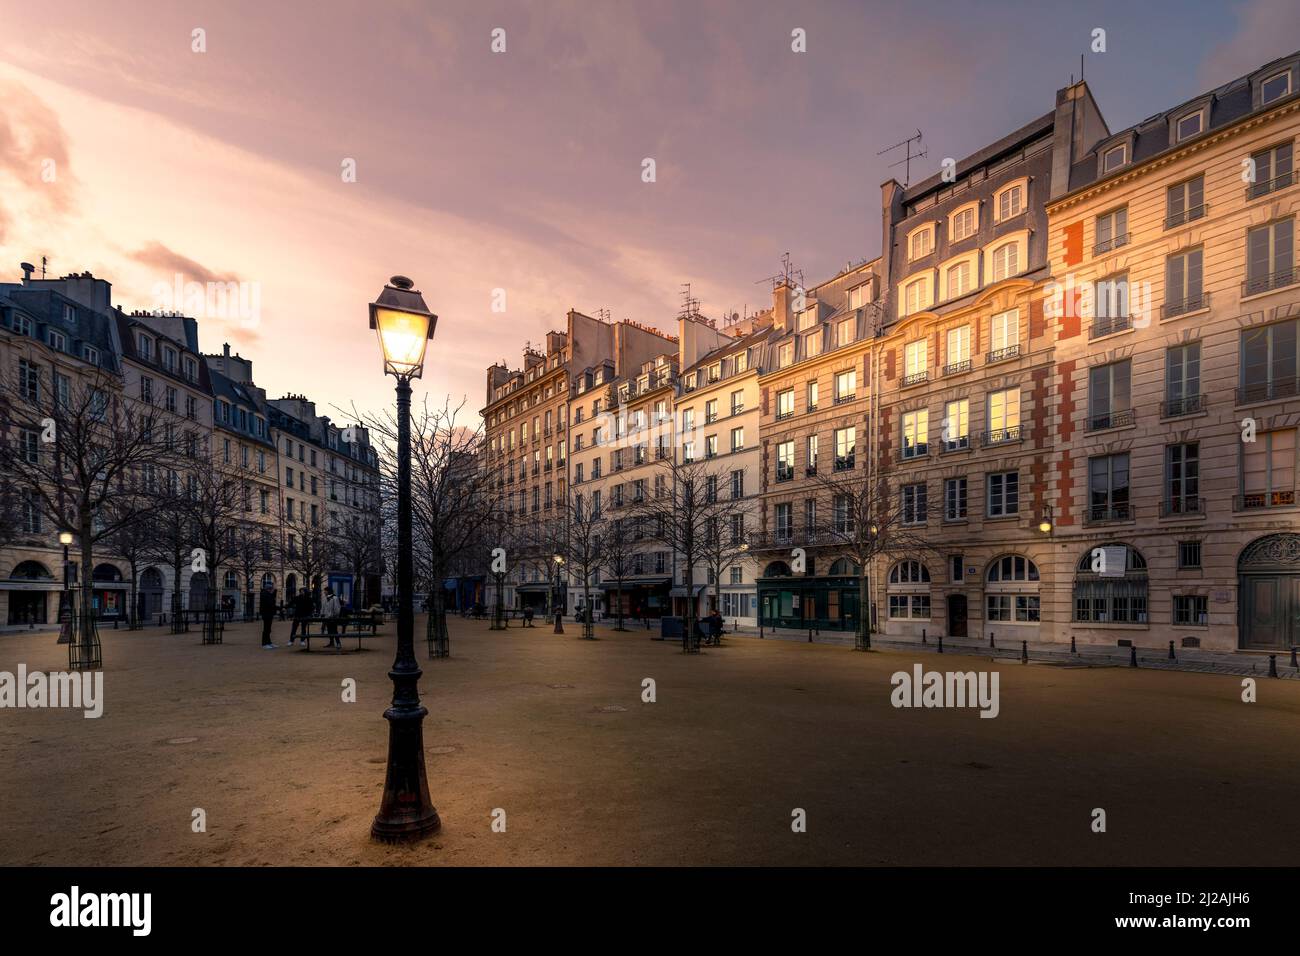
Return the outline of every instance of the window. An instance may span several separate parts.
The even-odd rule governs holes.
[[[1085,521],[1092,523],[1129,520],[1131,516],[1129,501],[1129,453],[1125,453],[1089,457],[1088,484],[1088,507]]]
[[[964,581],[964,556],[959,554],[949,556],[950,567],[949,568],[950,582],[957,583]]]
[[[972,236],[976,233],[978,224],[978,204],[973,203],[956,210],[951,216],[949,228],[949,236],[950,242],[959,242]]]
[[[952,299],[964,295],[973,288],[972,277],[972,262],[969,260],[957,263],[946,270],[946,297]]]
[[[1007,186],[996,195],[997,205],[997,220],[1000,222],[1016,216],[1025,211],[1025,197],[1026,185],[1022,182]]]
[[[941,435],[943,451],[953,451],[969,447],[969,400],[964,399],[946,403]]]
[[[718,403],[717,399],[712,399],[705,402],[704,410],[705,420],[705,424],[710,424],[716,422],[718,415],[717,409]]]
[[[1124,165],[1127,161],[1127,144],[1120,144],[1105,150],[1102,155],[1102,175],[1107,174]]]
[[[1166,369],[1165,406],[1162,412],[1165,417],[1175,417],[1201,411],[1203,406],[1199,373],[1201,347],[1199,341],[1169,348],[1166,354]]]
[[[783,368],[792,364],[794,357],[794,342],[787,342],[780,345],[778,351],[778,368]]]
[[[1097,217],[1095,225],[1095,241],[1094,254],[1100,254],[1128,244],[1127,218],[1127,209],[1124,207]]]
[[[1254,295],[1295,283],[1294,264],[1294,218],[1288,218],[1250,229],[1247,234],[1247,278],[1242,291],[1243,295]]]
[[[1175,137],[1177,143],[1203,132],[1204,116],[1202,111],[1198,111],[1179,118],[1176,123]]]
[[[1166,449],[1165,476],[1166,491],[1163,510],[1164,514],[1199,514],[1203,512],[1199,491],[1199,442],[1185,442],[1168,445]]]
[[[836,373],[834,380],[834,403],[837,404],[854,399],[856,391],[856,369]]]
[[[991,622],[1030,624],[1040,621],[1040,599],[1037,593],[1039,573],[1033,561],[1021,555],[1004,555],[991,561],[986,576],[986,619]]]
[[[850,427],[834,430],[835,451],[834,471],[852,470],[855,466],[855,427]]]
[[[818,315],[818,311],[815,305],[800,311],[797,317],[796,329],[801,332],[805,331],[817,323]]]
[[[1019,316],[1017,308],[993,315],[991,321],[990,352],[986,360],[991,362],[1014,356],[1019,354]]]
[[[1287,70],[1265,78],[1261,84],[1261,105],[1266,105],[1276,100],[1283,98],[1291,93],[1291,72]]]
[[[1206,305],[1203,295],[1202,281],[1203,249],[1198,248],[1168,257],[1166,262],[1165,300],[1164,317],[1168,318],[1201,309]]]
[[[970,328],[967,324],[959,327],[948,330],[946,334],[946,359],[945,374],[954,374],[970,370],[971,365],[970,358]]]
[[[744,394],[743,390],[732,391],[730,398],[730,407],[732,416],[744,412]],[[660,421],[661,417],[657,408],[663,403],[657,403],[656,410],[656,419]]]
[[[902,414],[902,458],[906,460],[924,456],[928,454],[928,410],[923,409],[906,413]]]
[[[1253,199],[1289,186],[1294,182],[1293,163],[1293,144],[1289,141],[1251,155],[1253,178],[1247,188],[1247,199]]]
[[[967,479],[963,477],[945,479],[944,520],[951,521],[964,520],[967,516]]]
[[[775,507],[775,526],[777,539],[787,541],[791,539],[793,534],[792,511],[792,503],[778,503]]]
[[[926,380],[928,367],[928,351],[926,338],[908,343],[904,346],[904,377],[902,383],[905,386],[918,383]]]
[[[987,574],[987,581],[991,584],[1000,584],[1020,582],[1039,582],[1039,572],[1034,562],[1027,558],[1017,555],[1007,555],[992,561]]]
[[[993,251],[992,258],[992,278],[995,282],[1009,278],[1018,274],[1020,270],[1019,259],[1019,243],[1014,241],[1000,246]]]
[[[803,336],[803,354],[805,358],[811,358],[821,354],[822,348],[822,333],[818,331]]]
[[[1193,595],[1174,595],[1173,600],[1173,624],[1181,626],[1208,626],[1208,597]]]
[[[922,483],[901,486],[901,495],[902,524],[924,524],[927,520],[927,486]]]
[[[1240,510],[1294,505],[1295,501],[1295,486],[1296,432],[1293,428],[1256,434],[1256,442],[1241,442],[1241,484],[1242,496],[1237,503]]]
[[[931,287],[931,280],[929,276],[923,276],[907,284],[904,288],[904,297],[905,315],[910,315],[928,308],[932,302]]]
[[[1130,404],[1131,363],[1127,360],[1091,368],[1089,375],[1089,412],[1088,429],[1093,430],[1109,428],[1132,424],[1134,419]]]
[[[1124,544],[1109,544],[1085,551],[1078,564],[1073,590],[1075,622],[1098,623],[1147,624],[1148,584],[1146,560],[1134,549]]]
[[[730,436],[730,451],[735,452],[744,449],[744,429],[739,427],[731,429]]]
[[[889,616],[894,619],[929,619],[931,615],[931,602],[929,593],[930,575],[924,564],[913,560],[899,562],[889,572]]]
[[[1253,402],[1296,395],[1300,369],[1298,365],[1297,333],[1300,321],[1295,319],[1245,330],[1241,333],[1241,361],[1239,402]]]
[[[711,459],[717,456],[718,450],[718,440],[717,435],[708,435],[705,440],[705,455],[706,459]]]
[[[815,379],[807,384],[807,412],[815,411],[818,405],[818,396],[819,392],[818,383]]]
[[[739,499],[744,497],[744,470],[733,470],[731,473],[731,497],[734,499]],[[656,476],[661,478],[664,476]]]
[[[931,600],[929,594],[888,594],[890,619],[915,619],[928,620],[931,616]]]
[[[851,319],[847,319],[838,323],[836,327],[836,346],[841,347],[852,343],[855,338],[855,320]]]
[[[815,498],[808,498],[804,500],[804,526],[805,532],[811,535],[817,530],[817,502]],[[839,501],[839,496],[836,497],[836,504],[838,507]],[[837,525],[835,530],[840,531],[843,530]]]
[[[794,476],[794,443],[791,439],[778,444],[777,452],[776,482],[790,481]]]
[[[931,577],[925,565],[915,560],[905,560],[899,562],[891,569],[888,581],[890,585],[915,584],[931,584]]]
[[[1018,388],[991,393],[988,398],[988,425],[987,444],[996,444],[1001,442],[1018,440],[1020,436],[1020,393]]]
[[[871,300],[871,286],[870,281],[859,285],[849,290],[848,299],[848,307],[855,310],[865,307]]]
[[[818,454],[818,435],[812,435],[807,437],[806,442],[806,471],[809,476],[816,474]]]
[[[1206,210],[1204,203],[1204,176],[1198,176],[1190,180],[1168,187],[1166,194],[1166,228],[1173,228],[1203,217]]]
[[[930,223],[913,231],[909,236],[909,260],[916,260],[930,254],[934,249],[934,224]]]
[[[1202,565],[1202,559],[1201,555],[1202,547],[1200,541],[1179,541],[1178,546],[1178,569],[1199,569]]]
[[[49,344],[52,349],[62,352],[66,351],[66,338],[61,332],[54,330],[49,330]]]
[[[833,524],[834,530],[837,534],[848,535],[854,534],[856,530],[853,498],[850,494],[844,493],[833,496]],[[815,528],[816,499],[808,499],[807,503],[810,529]]]
[[[792,387],[781,391],[777,393],[777,403],[776,418],[778,421],[789,417],[794,414],[795,391]]]
[[[1097,281],[1094,285],[1094,320],[1089,336],[1095,338],[1112,333],[1126,330],[1132,327],[1129,304],[1129,290],[1126,276],[1113,276]]]
[[[1018,513],[1018,471],[988,474],[987,491],[987,515],[991,518],[1006,517]]]
[[[40,370],[38,366],[21,358],[18,363],[19,371],[19,392],[26,399],[33,402],[40,401]]]

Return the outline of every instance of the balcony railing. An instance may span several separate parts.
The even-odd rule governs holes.
[[[1297,280],[1294,268],[1287,268],[1263,275],[1253,276],[1242,283],[1241,291],[1242,297],[1259,294],[1294,284]]]
[[[1281,491],[1265,492],[1234,496],[1233,501],[1233,508],[1235,512],[1295,506],[1295,491]]]
[[[793,417],[794,413],[793,409],[785,411],[777,411],[775,418],[776,421],[782,421]]]
[[[1197,295],[1188,297],[1182,300],[1166,302],[1162,307],[1162,318],[1166,319],[1208,308],[1210,304],[1210,295],[1206,291]]]
[[[986,353],[986,364],[990,364],[1007,360],[1020,356],[1020,344],[1016,344],[992,351]]]
[[[1133,327],[1132,316],[1126,315],[1100,317],[1095,319],[1090,329],[1090,339],[1095,339],[1107,335],[1127,330]]]
[[[1266,181],[1249,184],[1246,188],[1246,200],[1252,200],[1292,185],[1295,181],[1295,172],[1291,171]]]
[[[1294,397],[1300,393],[1300,378],[1293,377],[1271,379],[1265,382],[1252,383],[1235,389],[1237,405]]]
[[[946,453],[967,450],[970,446],[970,440],[969,436],[961,436],[955,439],[943,440],[940,445],[941,453]]]
[[[1130,238],[1128,233],[1124,233],[1099,242],[1094,247],[1094,254],[1101,254],[1121,247],[1128,244]]]
[[[849,392],[847,393],[834,395],[833,405],[840,405],[855,400],[856,396],[856,392]]]
[[[805,473],[806,477],[812,477],[816,476],[817,472],[817,464],[812,464],[805,467]]]
[[[1090,416],[1087,422],[1087,431],[1093,431],[1121,427],[1133,424],[1135,420],[1135,412],[1131,409],[1118,410]]]
[[[981,432],[981,446],[989,447],[1011,442],[1020,441],[1022,437],[1021,432],[1021,427],[1018,425],[1007,428]]]
[[[1203,394],[1165,400],[1161,404],[1161,418],[1168,418],[1177,417],[1200,413],[1206,409],[1208,402],[1208,397]]]
[[[929,375],[928,370],[917,372],[904,376],[901,382],[901,387],[907,387],[922,384],[928,381]]]
[[[945,376],[960,374],[970,371],[972,367],[972,361],[968,359],[963,361],[947,364],[942,371]]]
[[[1202,497],[1190,496],[1182,496],[1173,498],[1166,498],[1161,502],[1160,517],[1165,517],[1185,515],[1200,516],[1205,515],[1205,501]]]
[[[904,460],[911,460],[928,457],[928,443],[923,442],[919,442],[911,445],[904,445],[901,452],[901,458]]]
[[[785,482],[794,479],[794,466],[790,465],[778,463],[776,470],[776,476],[775,480],[778,482]]]
[[[1133,521],[1136,513],[1130,504],[1111,504],[1109,505],[1092,505],[1085,510],[1084,524],[1091,525]]]
[[[842,471],[853,470],[855,466],[855,455],[849,455],[847,456],[836,456],[834,460],[834,471]]]
[[[1190,208],[1180,213],[1168,215],[1165,220],[1165,229],[1169,229],[1177,227],[1204,217],[1208,209],[1208,205],[1204,203],[1198,206]]]

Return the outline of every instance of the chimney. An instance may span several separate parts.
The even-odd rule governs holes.
[[[223,344],[223,356],[228,359],[231,355],[229,342]]]
[[[35,268],[33,264],[26,262],[20,264],[23,274],[23,283],[26,284],[30,282]]]

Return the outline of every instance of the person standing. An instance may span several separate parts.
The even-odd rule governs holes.
[[[334,647],[340,647],[341,643],[337,632],[338,620],[341,608],[340,602],[331,587],[327,587],[321,605],[321,615],[325,620],[326,632],[329,638],[327,646]]]
[[[262,638],[261,645],[263,649],[272,649],[276,646],[271,640],[271,630],[276,611],[276,602],[274,589],[264,586],[259,599],[259,614],[262,620]]]
[[[295,637],[300,631],[304,646],[307,642],[308,624],[312,609],[312,602],[310,592],[301,589],[295,596],[292,603],[292,621],[289,645],[294,647]]]

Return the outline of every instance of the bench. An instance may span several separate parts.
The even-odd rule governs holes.
[[[381,616],[376,614],[362,613],[361,614],[343,615],[333,620],[338,628],[339,645],[336,649],[336,653],[342,653],[342,638],[346,636],[350,629],[357,640],[357,652],[363,650],[362,639],[366,637],[376,637],[378,627],[381,622]],[[317,636],[330,637],[325,632],[325,625],[332,620],[315,615],[301,620],[302,630],[299,636],[303,641],[303,651],[310,652],[311,629],[313,624],[321,625]]]

